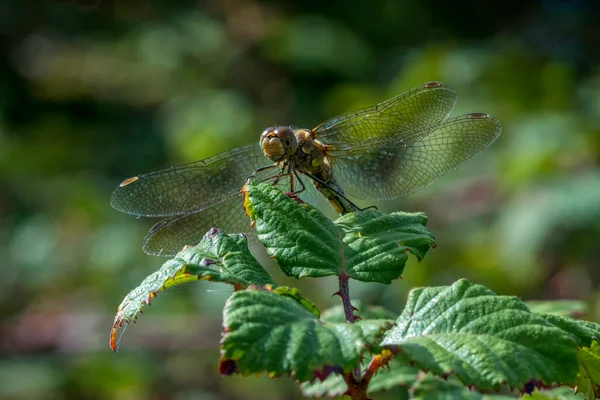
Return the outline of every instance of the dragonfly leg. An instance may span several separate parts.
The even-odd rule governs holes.
[[[291,168],[291,163],[289,167],[288,166],[288,171],[286,175],[289,175],[290,183],[290,193],[296,195],[303,192],[306,188],[304,184],[300,178],[296,170]],[[296,191],[295,188],[295,184],[294,177],[297,179],[300,184],[301,188],[300,190]]]
[[[261,167],[255,170],[247,179],[250,179],[256,177],[256,174],[263,171],[277,167],[277,164],[275,163],[273,164]]]
[[[375,209],[376,211],[377,207],[375,206],[371,206],[364,208],[360,208],[350,200],[343,194],[338,190],[334,188],[333,187],[314,175],[306,172],[302,172],[304,173],[309,177],[314,180],[314,181],[327,188],[339,196],[344,200],[349,203],[352,207],[359,211],[364,211],[370,209]]]
[[[294,186],[294,175],[292,171],[291,165],[292,164],[288,165],[288,169],[286,174],[289,176],[290,184],[290,193],[295,193]]]
[[[291,192],[296,195],[305,191],[306,189],[306,187],[304,183],[301,179],[296,170],[293,170],[293,176],[290,177],[292,183],[291,187],[292,191]],[[300,184],[301,188],[301,189],[297,191],[294,190],[293,183],[293,177],[294,175]]]
[[[260,180],[260,182],[265,182],[269,180],[273,180],[272,185],[277,185],[279,182],[282,176],[287,176],[290,174],[288,173],[284,173],[284,169],[285,169],[287,165],[285,163],[280,170],[278,174],[270,176],[267,177]],[[274,163],[272,167],[276,167],[278,165]],[[265,170],[269,168],[267,168],[262,169]],[[261,172],[259,171],[257,170],[257,172]]]
[[[371,209],[375,210],[379,209],[376,207],[378,206],[373,205],[360,209],[359,210],[359,211],[363,211]]]
[[[277,185],[281,179],[281,178],[285,176],[289,176],[291,180],[291,166],[290,164],[286,162],[287,163],[283,164],[281,169],[278,175],[272,184]],[[293,187],[293,181],[291,181],[289,186]],[[284,173],[284,171],[287,167],[287,172]]]

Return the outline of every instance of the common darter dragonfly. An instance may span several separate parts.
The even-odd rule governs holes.
[[[370,200],[386,200],[410,194],[428,185],[446,173],[461,166],[490,145],[501,133],[501,124],[492,116],[482,113],[471,113],[449,119],[457,99],[456,94],[448,85],[432,80],[379,104],[332,118],[313,129],[296,129],[286,126],[269,127],[261,134],[259,142],[230,150],[196,162],[135,176],[124,180],[111,196],[111,205],[117,210],[138,216],[164,218],[150,229],[144,240],[143,250],[150,255],[173,256],[186,245],[196,244],[211,227],[217,227],[229,233],[251,231],[249,218],[245,217],[240,190],[248,177],[271,182],[287,192],[306,194],[320,192],[340,214],[360,210],[348,197]]]

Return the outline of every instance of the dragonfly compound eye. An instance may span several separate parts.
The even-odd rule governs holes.
[[[264,154],[268,158],[272,161],[275,162],[281,161],[296,152],[298,145],[296,137],[293,131],[288,127],[281,126],[277,127],[267,128],[261,135],[260,144]]]

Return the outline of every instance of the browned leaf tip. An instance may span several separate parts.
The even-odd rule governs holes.
[[[229,376],[237,372],[237,370],[238,370],[236,361],[232,360],[229,360],[221,359],[219,363],[219,373],[223,376]]]

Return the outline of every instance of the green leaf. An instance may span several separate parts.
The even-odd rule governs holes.
[[[524,400],[584,400],[585,396],[575,394],[571,388],[567,387],[558,387],[553,389],[537,391],[537,390],[530,394],[523,395],[522,398]]]
[[[451,286],[415,289],[411,291],[406,307],[397,321],[397,326],[389,330],[380,345],[402,351],[403,356],[413,361],[422,369],[444,376],[452,373],[468,386],[473,385],[484,390],[496,389],[505,383],[514,388],[521,388],[533,380],[549,385],[553,383],[575,384],[577,367],[575,340],[570,335],[531,311],[523,302],[514,297],[498,296],[483,286],[472,284],[465,280],[460,280]]]
[[[378,319],[388,319],[392,320],[396,318],[396,315],[390,311],[378,305],[365,305],[359,300],[352,300],[352,305],[359,310],[358,314],[363,320]],[[334,322],[341,323],[346,321],[343,305],[337,305],[325,310],[321,314],[321,319],[325,322]]]
[[[556,300],[554,301],[527,301],[526,303],[531,311],[538,313],[559,315],[560,316],[576,316],[584,313],[587,309],[587,305],[585,302],[577,300]]]
[[[415,367],[410,366],[401,360],[391,360],[387,367],[380,368],[370,382],[368,389],[368,394],[389,390],[397,386],[408,387],[413,384],[417,377],[419,370]],[[331,374],[324,381],[316,380],[312,382],[305,382],[300,385],[301,389],[304,396],[311,397],[320,397],[327,396],[331,397],[343,395],[347,390],[347,385],[341,375]]]
[[[258,237],[272,257],[276,260],[285,274],[298,278],[307,277],[318,277],[344,274],[354,279],[369,282],[389,283],[400,276],[410,253],[421,260],[429,248],[435,245],[433,237],[425,228],[426,216],[421,213],[411,214],[398,212],[387,215],[371,210],[346,214],[333,223],[311,205],[298,203],[273,186],[251,181],[244,186],[246,210],[255,224]]]
[[[577,358],[580,364],[579,369],[579,379],[577,385],[577,393],[583,393],[587,399],[592,399],[600,396],[600,345],[595,340],[589,348],[581,348],[577,354]]]
[[[283,286],[278,286],[280,287],[273,288],[272,292],[282,296],[288,297],[299,303],[304,307],[310,312],[318,318],[320,317],[320,312],[316,306],[311,302],[302,296],[299,289],[291,287]]]
[[[375,210],[366,210],[362,212],[350,213],[342,216],[334,222],[345,234],[344,242],[358,253],[354,256],[360,256],[362,252],[386,253],[384,254],[397,253],[405,255],[409,252],[415,255],[421,261],[431,246],[435,244],[433,236],[425,227],[427,220],[425,213],[411,213],[397,212],[389,214],[383,214]],[[369,261],[373,257],[364,255],[364,260]],[[362,260],[357,260],[352,264],[359,265]]]
[[[417,378],[419,370],[418,368],[410,365],[403,359],[397,358],[390,361],[387,367],[382,367],[372,379],[369,385],[368,393],[373,393],[390,389],[397,386],[411,386]]]
[[[342,263],[342,254],[340,247],[342,233],[329,219],[313,207],[308,204],[299,205],[296,201],[289,198],[281,191],[270,185],[249,181],[244,187],[245,198],[244,203],[248,214],[254,223],[259,241],[264,245],[268,253],[275,259],[286,274],[297,278],[336,275]]]
[[[309,397],[325,397],[323,396],[333,397],[342,396],[348,389],[348,387],[342,376],[338,374],[331,374],[322,381],[317,379],[312,382],[308,381],[301,383],[300,388],[304,396]]]
[[[110,344],[112,349],[116,351],[117,347],[116,338],[116,330],[136,320],[143,307],[147,304],[164,289],[181,284],[201,280],[228,283],[239,289],[254,285],[265,286],[263,285],[277,286],[266,271],[251,254],[248,249],[246,239],[240,235],[228,235],[214,228],[206,234],[197,246],[187,247],[176,255],[173,259],[165,262],[159,270],[150,275],[137,287],[128,294],[119,306],[110,335]]]
[[[228,235],[217,229],[213,229],[206,234],[197,246],[188,247],[175,256],[174,260],[190,264],[201,265],[202,259],[209,259],[215,262],[219,269],[225,277],[225,282],[235,276],[235,282],[243,282],[244,286],[253,285],[263,286],[268,285],[277,286],[268,273],[252,255],[248,249],[247,240],[243,235],[236,234]]]
[[[476,392],[471,391],[458,383],[450,382],[434,376],[428,375],[423,375],[415,384],[411,389],[412,394],[411,399],[416,400],[513,400],[514,397],[498,395],[486,395]]]
[[[324,323],[299,303],[270,291],[252,288],[242,291],[237,291],[229,298],[225,305],[223,321],[224,334],[221,348],[221,370],[226,374],[237,372],[246,374],[266,372],[271,376],[278,376],[284,374],[293,374],[298,381],[312,380],[316,377],[324,377],[333,372],[350,371],[358,364],[363,353],[368,350],[391,324],[386,320],[360,321],[354,324],[340,323]]]
[[[569,317],[547,314],[535,313],[566,333],[570,334],[579,347],[590,347],[594,339],[596,341],[600,339],[600,325],[589,321],[580,320]]]
[[[593,383],[593,379],[589,373],[585,369],[581,363],[579,369],[578,378],[578,382],[576,388],[576,393],[583,395],[585,399],[592,399],[596,398],[595,394],[595,390],[598,386]]]
[[[538,315],[570,335],[580,348],[577,350],[577,359],[579,363],[579,372],[576,392],[584,394],[586,399],[592,399],[600,396],[600,345],[597,344],[600,337],[600,325],[596,323],[563,316],[547,314],[538,314]]]

